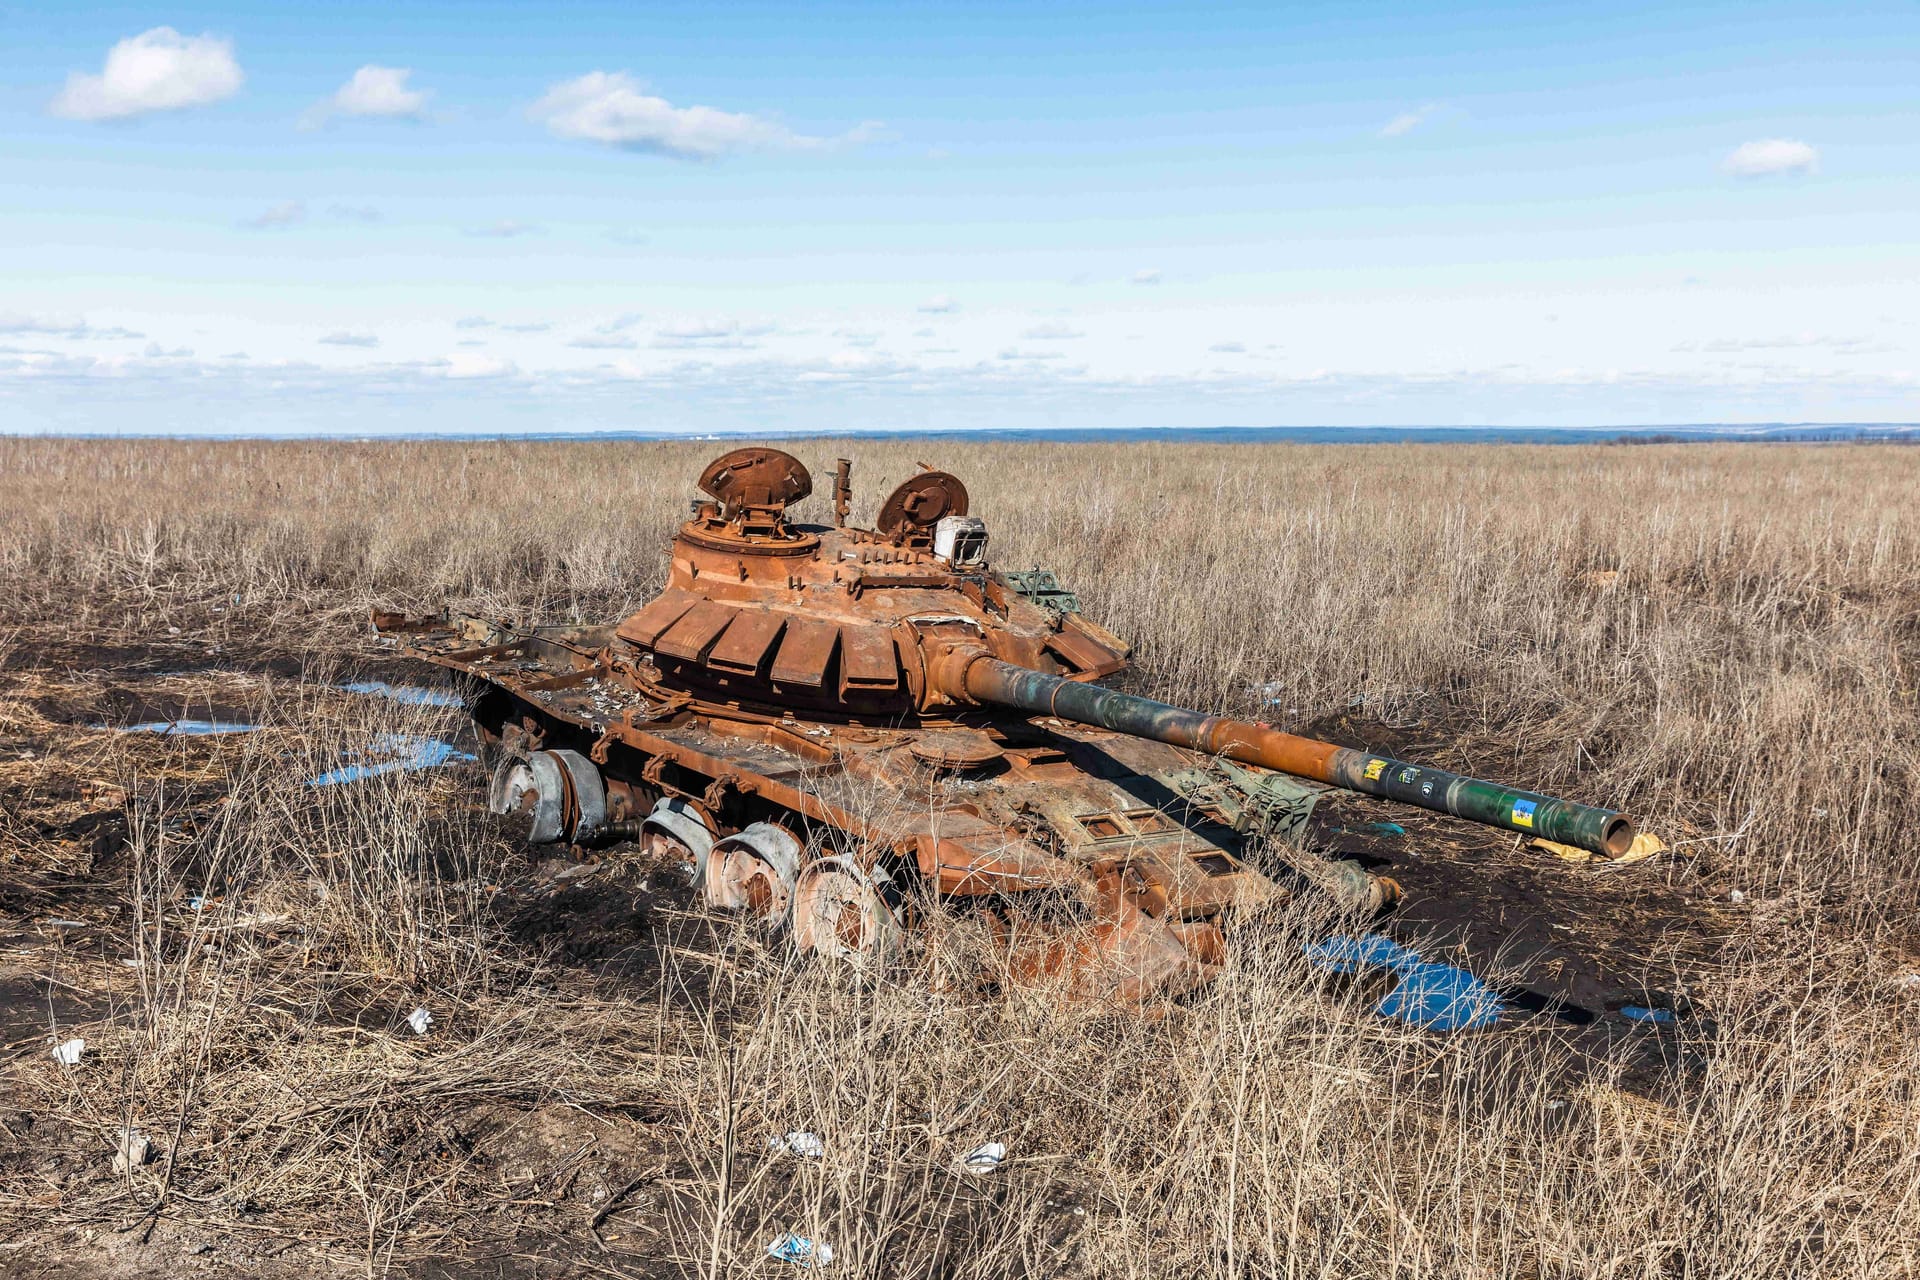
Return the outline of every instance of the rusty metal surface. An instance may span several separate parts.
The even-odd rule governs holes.
[[[969,551],[948,561],[934,551],[933,524],[968,511],[964,485],[930,469],[904,483],[885,504],[879,531],[845,526],[851,467],[836,469],[834,526],[791,524],[786,508],[812,488],[805,466],[781,451],[755,447],[725,454],[699,477],[708,496],[679,530],[661,595],[614,626],[516,628],[475,619],[416,621],[385,614],[375,624],[405,634],[409,653],[474,678],[479,728],[511,756],[546,752],[603,772],[606,811],[580,803],[577,763],[565,798],[526,798],[533,769],[512,774],[515,806],[565,813],[561,827],[639,837],[655,850],[685,850],[711,902],[794,928],[800,947],[833,954],[884,954],[928,894],[982,913],[1002,938],[1014,977],[1136,998],[1185,990],[1217,970],[1235,923],[1296,891],[1324,893],[1357,910],[1390,904],[1398,889],[1350,863],[1322,863],[1296,846],[1318,792],[1277,770],[1491,821],[1529,801],[1537,835],[1581,834],[1552,815],[1607,814],[1125,694],[1090,683],[1126,668],[1127,644],[1077,611],[1049,574],[1010,582]]]

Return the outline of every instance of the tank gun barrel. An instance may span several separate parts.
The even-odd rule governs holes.
[[[1636,834],[1632,820],[1620,812],[1579,804],[1279,731],[1258,723],[1213,716],[1083,682],[1068,680],[996,659],[983,653],[966,662],[961,673],[965,696],[974,702],[998,704],[1155,740],[1444,813],[1480,824],[1546,838],[1612,859],[1626,853]]]

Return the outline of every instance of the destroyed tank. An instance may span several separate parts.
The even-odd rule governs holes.
[[[665,589],[636,613],[610,625],[513,626],[481,619],[374,617],[378,629],[406,633],[406,653],[468,677],[471,711],[495,761],[488,804],[496,813],[524,813],[532,841],[594,846],[634,840],[655,856],[684,861],[707,904],[764,921],[802,950],[879,960],[900,952],[906,932],[934,901],[987,921],[1016,982],[1060,975],[1073,985],[1134,999],[1192,989],[1221,965],[1233,926],[1297,891],[1322,892],[1356,912],[1388,909],[1400,894],[1393,881],[1304,850],[1305,821],[1325,787],[1346,788],[1617,857],[1632,843],[1634,826],[1624,815],[1154,701],[1109,687],[1128,666],[1129,645],[1086,615],[1050,572],[997,570],[963,482],[944,471],[922,470],[887,497],[871,530],[849,526],[850,463],[838,461],[831,526],[794,522],[788,512],[813,489],[807,468],[781,450],[745,447],[714,460],[698,478],[703,495],[674,538]]]

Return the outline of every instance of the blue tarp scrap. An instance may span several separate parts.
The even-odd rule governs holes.
[[[1422,960],[1417,952],[1376,933],[1359,938],[1335,937],[1305,947],[1309,961],[1332,972],[1350,975],[1369,970],[1383,970],[1399,974],[1399,982],[1372,1010],[1377,1016],[1394,1018],[1426,1030],[1451,1031],[1477,1029],[1495,1024],[1504,1010],[1497,991],[1457,966]]]

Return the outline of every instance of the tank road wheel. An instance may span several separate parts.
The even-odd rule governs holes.
[[[599,770],[586,756],[567,748],[540,753],[553,756],[564,770],[567,795],[566,814],[567,836],[573,843],[582,844],[591,842],[601,834],[608,822],[607,798],[604,780]]]
[[[680,797],[662,797],[641,824],[641,846],[644,854],[652,858],[686,864],[690,878],[697,888],[703,882],[707,858],[716,837],[708,821],[694,804]]]
[[[528,839],[534,843],[550,843],[560,840],[564,832],[567,790],[564,766],[549,752],[536,752],[524,759],[504,758],[496,769],[489,794],[489,811],[502,815],[526,811],[532,818]]]
[[[783,828],[769,822],[757,822],[715,843],[707,854],[701,885],[708,906],[729,910],[744,910],[763,923],[780,924],[787,920],[802,852],[799,841]]]
[[[794,895],[792,915],[793,941],[797,949],[831,956],[883,960],[899,952],[902,931],[892,905],[899,898],[893,877],[877,865],[871,873],[862,871],[850,857],[829,857],[812,862],[801,874]]]
[[[607,826],[606,785],[595,765],[577,752],[564,749],[534,752],[523,760],[505,757],[495,769],[489,793],[489,810],[499,815],[525,810],[533,817],[528,839],[534,843],[554,843],[565,839],[581,843],[590,841]]]

